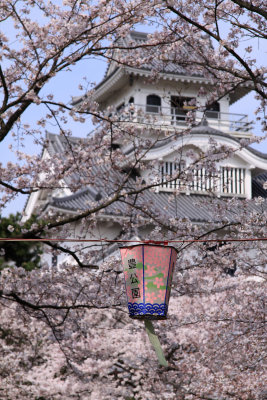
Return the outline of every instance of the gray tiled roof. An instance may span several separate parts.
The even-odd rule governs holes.
[[[216,211],[216,203],[219,208],[225,198],[215,198],[209,195],[193,194],[187,195],[182,193],[175,196],[171,193],[161,191],[157,192],[153,190],[146,190],[137,196],[136,205],[141,211],[131,211],[134,213],[142,213],[146,217],[152,209],[153,216],[161,215],[163,211],[167,218],[187,218],[193,222],[215,222],[217,218],[212,211],[211,202],[215,205],[215,213]],[[52,198],[47,205],[63,210],[72,212],[83,211],[100,204],[115,191],[117,186],[123,178],[124,173],[116,171],[108,171],[106,165],[97,165],[92,168],[92,172],[95,177],[93,187],[86,187],[74,194],[58,198]],[[122,217],[129,214],[129,209],[122,198],[107,207],[103,210],[104,215],[112,217],[118,216]],[[51,134],[46,134],[49,141],[48,150],[51,156],[59,152],[64,154],[64,150],[68,144],[64,138],[60,136]],[[262,186],[267,179],[267,172],[253,179],[253,197],[259,196],[267,198],[267,193]],[[130,178],[127,183],[127,188],[134,188],[136,182]],[[247,206],[253,210],[257,210],[257,205],[250,201]],[[81,138],[68,138],[73,143],[78,142]],[[230,220],[234,218],[234,210],[227,215]],[[108,181],[104,183],[103,178],[108,175]],[[198,128],[203,130],[203,127]],[[149,210],[146,206],[149,205]]]
[[[190,76],[194,76],[198,77],[203,76],[197,68],[196,70],[196,66],[188,65],[190,66],[183,66],[177,62],[177,56],[174,54],[169,54],[169,59],[165,61],[158,60],[155,56],[152,61],[148,64],[143,64],[142,69],[155,70],[169,74],[185,75]],[[189,62],[198,59],[194,52],[190,49],[188,45],[184,44],[183,49],[184,58]],[[130,35],[133,40],[138,41],[139,36],[141,32],[137,32],[131,31]],[[208,37],[204,37],[206,45],[210,48],[212,47],[210,39]],[[143,34],[144,36],[144,43],[147,39],[147,34]],[[176,61],[172,61],[173,58]],[[179,54],[179,58],[181,57]]]
[[[70,144],[74,145],[73,144],[77,143],[77,144],[86,140],[86,138],[76,137],[74,136],[66,137],[51,133],[47,131],[46,134],[47,145],[47,149],[50,155],[58,154],[60,153],[64,154],[65,149],[67,149],[69,145]]]
[[[96,92],[108,81],[122,68],[131,73],[139,75],[145,75],[151,71],[156,71],[170,77],[172,80],[172,76],[175,75],[183,80],[187,77],[196,80],[199,78],[211,79],[212,75],[206,70],[204,75],[202,67],[201,72],[197,66],[202,53],[206,51],[202,48],[199,54],[187,44],[184,43],[183,49],[180,50],[179,59],[185,60],[182,66],[182,61],[177,61],[177,55],[175,54],[168,53],[168,59],[164,60],[160,60],[157,56],[156,52],[161,50],[160,46],[153,48],[153,59],[147,63],[142,63],[142,65],[137,67],[133,64],[131,69],[129,69],[130,65],[126,66],[117,63],[113,60],[107,67],[104,77],[95,87]],[[117,43],[126,49],[125,51],[129,52],[130,44],[136,42],[137,45],[146,42],[148,38],[148,34],[143,32],[131,31],[126,37],[118,39]],[[235,90],[229,93],[230,99],[230,104],[232,104],[240,98],[247,94],[251,89],[250,83],[248,83],[244,85],[241,85]],[[84,96],[75,96],[72,100],[72,105],[78,105],[82,100]],[[212,49],[212,43],[209,37],[204,35],[202,39],[205,39],[206,47]],[[146,51],[144,48],[140,51]],[[151,49],[147,50],[151,53]],[[183,54],[181,57],[181,51]]]
[[[167,218],[177,217],[178,218],[188,218],[193,221],[200,222],[208,221],[208,220],[212,221],[212,214],[208,211],[209,207],[207,205],[200,208],[199,205],[204,196],[192,195],[191,196],[183,195],[178,196],[176,200],[172,199],[172,195],[168,193],[157,193],[150,191],[145,191],[139,198],[136,203],[136,206],[142,206],[145,204],[149,204],[154,215],[159,215],[163,210]],[[74,211],[85,211],[95,200],[90,190],[86,189],[73,195],[62,198],[53,198],[51,204],[53,206],[57,208]],[[116,216],[127,216],[127,205],[122,201],[117,201],[105,209],[105,215]]]
[[[172,193],[163,192],[155,193],[157,192],[147,190],[143,194],[139,196],[135,204],[140,208],[144,210],[143,215],[149,217],[146,213],[147,204],[149,207],[148,212],[152,211],[153,215],[157,217],[163,213],[167,219],[173,218],[178,219],[188,219],[194,222],[219,222],[219,218],[215,216],[214,211],[216,212],[217,207],[220,208],[225,199],[211,197],[207,195],[200,195],[194,194],[188,195],[184,194],[180,194],[175,197]],[[60,198],[53,198],[50,205],[57,208],[68,211],[84,211],[92,205],[101,204],[101,200],[97,202],[90,189],[85,189],[73,195]],[[119,216],[121,217],[128,216],[129,210],[126,204],[122,201],[118,201],[105,208],[104,215],[112,217]],[[248,202],[248,209],[260,212],[260,208],[253,202]],[[227,212],[226,215],[232,222],[235,218],[235,214],[239,210],[232,210],[232,212]],[[142,211],[133,211],[133,213],[142,213]],[[212,202],[214,207],[210,207]],[[267,212],[267,203],[265,206]],[[265,198],[267,193],[265,192]]]
[[[226,137],[230,139],[235,142],[240,143],[240,138],[234,136],[216,129],[209,126],[204,119],[204,122],[202,121],[197,125],[191,128],[190,134],[199,135],[203,134],[211,136],[217,136]],[[263,159],[267,160],[267,154],[259,151],[250,146],[246,146],[246,149],[255,155]],[[172,141],[172,139],[167,137],[155,144],[153,148],[159,148],[164,146]],[[127,149],[127,154],[129,154],[133,151],[134,147],[129,147],[131,148]]]
[[[189,64],[184,66],[177,62],[177,55],[168,53],[168,59],[164,60],[160,60],[158,57],[154,57],[150,62],[139,67],[140,70],[148,70],[146,71],[155,70],[167,74],[172,74],[186,76],[190,76],[201,77],[203,76],[197,68],[190,63],[198,58],[195,53],[189,46],[184,43],[181,51],[183,52],[184,58]],[[144,44],[148,39],[148,34],[143,32],[131,31],[128,36],[118,40],[118,42],[125,46],[129,46],[130,48],[131,42],[138,44]],[[206,41],[206,45],[210,48],[212,47],[210,39],[207,37],[203,37]],[[154,47],[153,53],[157,52],[157,47]],[[105,76],[109,75],[108,68]],[[161,51],[161,47],[159,47],[159,51]],[[142,51],[146,51],[144,48]],[[179,59],[181,56],[179,53]],[[148,48],[148,53],[150,50]]]

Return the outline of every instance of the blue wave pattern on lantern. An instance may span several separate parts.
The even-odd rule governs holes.
[[[152,315],[166,316],[167,315],[168,307],[165,303],[160,304],[156,303],[155,304],[147,303],[135,303],[128,302],[129,315],[131,316]]]

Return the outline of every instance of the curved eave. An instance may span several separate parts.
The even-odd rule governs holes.
[[[45,207],[40,214],[38,218],[43,218],[51,211],[59,215],[73,216],[80,215],[78,214],[85,211],[83,210],[76,210],[65,207],[61,207],[55,206],[52,204],[48,203]],[[100,214],[95,216],[98,221],[103,222],[108,222],[112,221],[114,224],[114,222],[125,221],[128,217],[123,215],[119,215],[107,214],[102,213]]]
[[[196,213],[195,207],[190,206],[190,210],[188,210],[188,200],[192,200],[194,196],[188,199],[186,195],[182,195],[183,198],[179,205],[182,215],[187,215],[187,218],[193,222],[199,224],[205,223],[208,224],[212,222],[211,217],[206,210],[198,210]],[[68,208],[58,207],[50,203],[48,203],[43,210],[39,217],[39,218],[43,218],[47,216],[47,212],[48,213],[52,211],[55,214],[62,216],[62,215],[71,216],[78,216],[80,212],[84,212],[84,210],[76,210]],[[129,218],[122,212],[121,214],[105,213],[98,214],[94,215],[99,222],[105,222],[122,223]],[[219,223],[219,221],[212,221],[216,223]],[[146,219],[144,217],[144,224]],[[162,201],[158,198],[159,202]],[[169,216],[166,215],[166,217],[171,217]]]
[[[159,78],[164,80],[177,81],[189,83],[211,84],[211,80],[210,79],[196,74],[191,76],[189,75],[175,73],[167,72],[159,72]],[[127,67],[127,72],[134,75],[138,76],[149,77],[151,74],[151,70],[143,68],[137,69],[139,68]]]
[[[168,142],[156,148],[150,150],[147,154],[145,158],[148,161],[165,157],[184,146],[193,144],[201,149],[209,144],[209,139],[215,135],[219,144],[234,148],[238,150],[238,154],[245,162],[249,164],[251,169],[257,168],[262,171],[265,171],[267,167],[267,154],[259,152],[251,147],[244,148],[240,148],[240,144],[239,140],[227,134],[215,130],[211,133],[191,133],[178,139],[174,142]]]
[[[38,218],[41,219],[45,217],[51,210],[54,214],[55,213],[62,215],[62,214],[69,215],[78,215],[78,211],[73,210],[66,208],[57,207],[49,203],[47,203],[40,214]]]
[[[103,102],[112,95],[112,93],[116,91],[122,87],[127,83],[128,76],[126,72],[125,73],[125,68],[120,68],[118,67],[108,76],[103,79],[95,88],[95,92],[93,97],[95,101],[100,103]],[[72,105],[77,107],[83,100],[84,96],[78,96],[76,97],[72,97]]]
[[[151,69],[128,67],[120,67],[118,66],[111,74],[106,76],[95,88],[95,92],[94,97],[95,101],[99,102],[103,102],[108,98],[110,98],[111,93],[123,87],[127,83],[129,75],[138,76],[147,78],[151,76]],[[191,76],[183,74],[174,73],[168,72],[159,72],[159,79],[167,81],[171,81],[185,83],[212,86],[213,84],[211,79],[196,74]],[[230,105],[234,103],[241,98],[247,94],[252,90],[252,85],[249,81],[245,84],[240,84],[239,87],[229,94],[230,101]],[[77,105],[78,103],[82,101],[82,97],[73,98],[73,105]]]
[[[151,70],[147,69],[139,68],[141,69],[130,67],[118,67],[109,75],[98,84],[95,88],[95,92],[94,99],[99,102],[103,102],[110,97],[111,93],[122,88],[126,84],[128,80],[128,76],[131,75],[143,77],[147,77],[151,76]],[[204,77],[198,76],[191,76],[181,75],[165,72],[167,73],[159,73],[159,79],[187,83],[199,84],[204,85],[210,85],[212,81]],[[77,98],[75,104],[79,103]]]

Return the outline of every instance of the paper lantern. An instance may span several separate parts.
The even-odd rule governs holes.
[[[171,289],[172,278],[177,255],[177,250],[171,246],[166,246],[146,244],[139,244],[120,248],[124,272],[126,292],[128,301],[129,315],[131,318],[142,319],[166,319]]]

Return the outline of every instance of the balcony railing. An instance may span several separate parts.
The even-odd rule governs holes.
[[[161,175],[161,185],[160,190],[164,190],[171,191],[176,189],[187,192],[194,193],[208,193],[212,192],[221,195],[239,196],[244,197],[246,193],[245,190],[245,168],[221,167],[216,174],[212,174],[204,168],[194,169],[192,171],[192,177],[191,181],[186,181],[183,179],[171,179],[180,169],[180,165],[174,162],[165,162],[161,167],[160,173]]]
[[[239,132],[237,131],[247,132],[251,130],[251,122],[248,121],[248,117],[246,114],[226,113],[208,110],[204,112],[193,108],[193,107],[184,108],[170,107],[165,107],[154,105],[146,105],[132,104],[112,114],[112,116],[124,121],[152,124],[158,126],[164,126],[185,127],[189,116],[187,112],[190,112],[191,116],[197,123],[201,121],[204,114],[210,126],[222,130]]]

